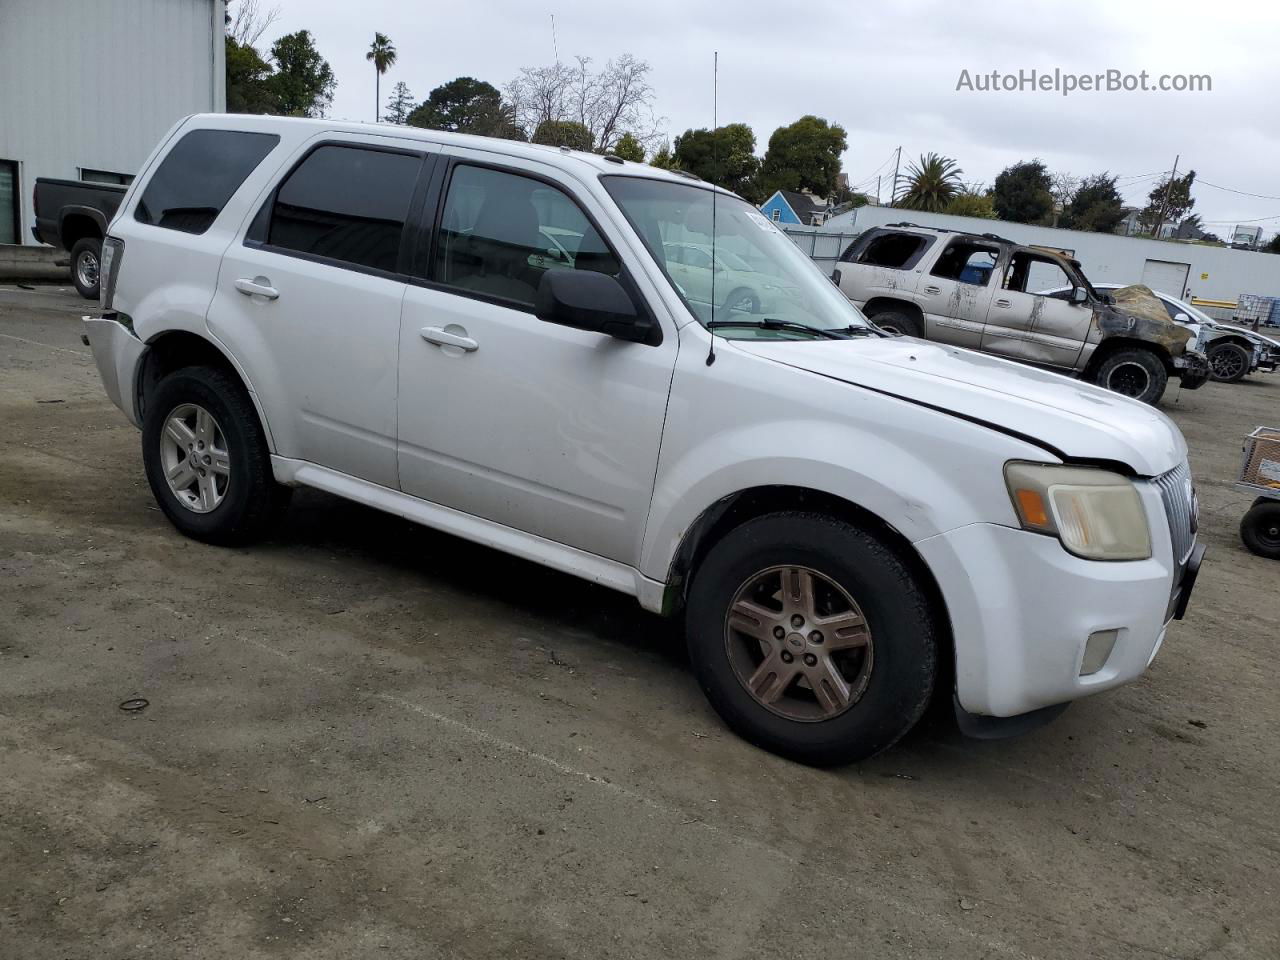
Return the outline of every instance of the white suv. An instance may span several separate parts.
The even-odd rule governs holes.
[[[765,748],[811,763],[849,762],[887,748],[915,724],[935,690],[952,695],[964,729],[986,733],[1029,726],[1068,701],[1139,677],[1184,608],[1201,559],[1185,442],[1175,425],[1150,406],[1056,375],[948,346],[881,335],[788,239],[746,202],[694,179],[611,157],[432,131],[294,119],[219,115],[187,118],[166,135],[128,191],[103,247],[102,316],[85,322],[107,393],[141,431],[143,463],[157,502],[180,532],[211,543],[240,543],[262,534],[297,485],[315,487],[630,593],[648,610],[684,616],[693,669],[713,705],[733,728]],[[708,279],[705,297],[680,287],[666,258],[689,244],[731,257],[732,290]]]

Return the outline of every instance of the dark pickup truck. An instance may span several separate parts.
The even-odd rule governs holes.
[[[35,224],[31,230],[37,241],[70,251],[72,281],[82,296],[91,299],[98,299],[101,248],[107,227],[123,200],[127,187],[120,185],[37,177],[34,190]]]

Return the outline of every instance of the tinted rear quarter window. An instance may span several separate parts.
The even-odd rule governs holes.
[[[135,219],[141,222],[193,234],[202,234],[210,227],[227,202],[248,176],[279,141],[278,135],[255,132],[205,129],[192,131],[183,136],[166,155],[149,181],[136,208]]]
[[[396,271],[402,234],[422,160],[416,155],[337,145],[324,145],[315,149],[292,171],[277,190],[265,241],[272,247],[389,272]]]

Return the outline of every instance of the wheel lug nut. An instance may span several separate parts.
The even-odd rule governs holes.
[[[809,653],[804,655],[804,660],[805,664],[811,667],[815,666],[817,662],[817,657],[813,654]]]
[[[798,629],[804,625],[804,619],[800,614],[796,614],[791,617],[791,623],[793,627]]]
[[[785,635],[785,631],[783,627],[779,625],[774,627],[773,632],[774,637],[779,640],[783,639]]]
[[[786,650],[781,653],[781,658],[784,663],[791,663],[794,658],[792,654]]]
[[[815,644],[821,644],[824,640],[822,633],[815,630],[810,633],[808,639]]]

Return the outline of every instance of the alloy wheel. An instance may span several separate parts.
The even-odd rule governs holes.
[[[186,402],[174,408],[167,417],[160,438],[161,463],[168,487],[180,504],[195,513],[207,513],[217,508],[226,495],[231,475],[231,461],[225,435],[215,418],[204,407]]]
[[[766,709],[785,718],[805,722],[829,720],[846,712],[863,696],[873,669],[873,638],[865,617],[849,593],[824,574],[805,566],[774,566],[753,574],[737,589],[724,622],[726,651],[735,676],[751,696]]]
[[[1237,379],[1243,375],[1244,359],[1239,352],[1232,350],[1218,350],[1211,356],[1210,363],[1214,374],[1218,379],[1226,381]]]

